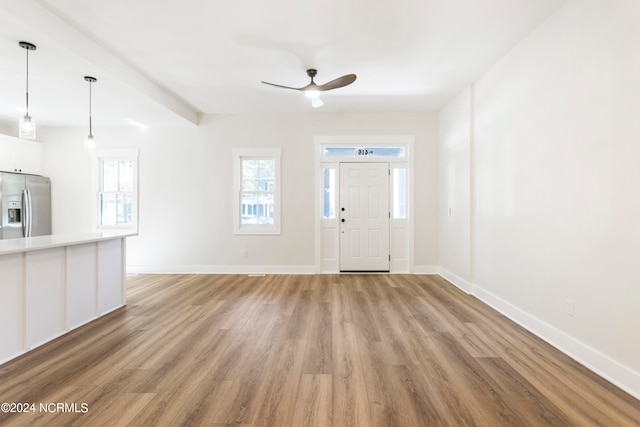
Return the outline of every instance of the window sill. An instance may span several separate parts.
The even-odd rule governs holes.
[[[241,228],[234,230],[234,235],[280,235],[282,231],[278,228]]]

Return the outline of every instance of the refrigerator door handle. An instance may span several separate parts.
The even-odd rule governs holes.
[[[22,233],[23,237],[28,237],[27,234],[28,233],[27,228],[27,223],[28,217],[27,213],[28,205],[28,199],[27,190],[25,189],[23,190],[22,191],[22,205],[21,209],[22,215],[21,221],[22,229]]]
[[[26,233],[25,237],[31,237],[32,233],[32,206],[31,193],[29,189],[27,189],[26,191],[25,189],[27,205],[26,208]]]

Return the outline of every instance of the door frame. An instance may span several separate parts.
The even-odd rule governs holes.
[[[339,187],[339,164],[343,162],[370,162],[374,163],[388,162],[391,170],[399,168],[406,170],[406,217],[401,219],[392,218],[390,222],[390,250],[391,254],[390,273],[413,273],[414,265],[414,202],[413,149],[415,137],[411,135],[331,135],[314,137],[316,166],[315,193],[315,269],[316,273],[329,273],[336,274],[340,273],[339,260],[339,221],[337,213],[333,218],[323,218],[323,169],[336,169],[335,180],[336,194]],[[325,149],[329,147],[343,148],[354,147],[393,147],[404,148],[404,158],[365,156],[325,157]],[[394,196],[391,184],[390,189],[390,197]],[[337,207],[337,198],[335,202]]]

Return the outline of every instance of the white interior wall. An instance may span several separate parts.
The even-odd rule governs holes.
[[[439,264],[441,275],[467,292],[471,292],[471,254],[470,241],[471,207],[470,203],[471,191],[470,169],[471,153],[471,89],[469,87],[440,112],[439,172]]]
[[[468,270],[475,267],[473,293],[639,398],[640,396],[640,288],[635,277],[636,261],[640,239],[640,169],[637,164],[640,153],[637,137],[640,133],[640,52],[635,48],[640,40],[640,3],[633,0],[571,0],[474,84],[472,111],[473,169],[474,247],[475,265],[457,265],[450,261],[447,267],[463,279]],[[457,99],[441,115],[441,133],[444,145],[466,131],[467,121],[456,118],[465,115],[472,100],[470,92]],[[454,241],[440,243],[440,262],[455,258],[464,261],[467,242],[462,223],[456,233],[448,232],[446,220],[441,227]],[[467,198],[466,188],[442,185],[441,200]],[[443,177],[448,164],[457,164],[458,154],[445,150],[442,154]],[[568,299],[574,303],[574,315],[565,314]],[[460,169],[458,178],[465,180],[470,170]]]
[[[150,128],[143,132],[132,129],[95,129],[96,138],[103,148],[140,148],[139,168],[140,218],[139,236],[128,239],[128,263],[130,271],[179,272],[201,271],[210,272],[314,272],[315,227],[315,166],[314,135],[415,134],[415,162],[422,166],[415,171],[415,214],[416,220],[415,263],[420,270],[437,266],[438,122],[436,113],[324,114],[315,112],[308,114],[282,115],[213,115],[203,117],[200,127],[168,128]],[[232,148],[282,147],[282,234],[278,236],[237,236],[232,234]],[[45,145],[45,173],[52,178],[53,212],[53,228],[55,233],[91,231],[91,174],[89,157],[83,150],[86,128],[48,128],[38,132]],[[248,257],[241,256],[244,249],[248,250]]]
[[[13,136],[17,137],[18,136],[17,131],[17,126],[18,120],[16,117],[15,124],[16,125],[13,125],[7,124],[0,120],[0,134]]]

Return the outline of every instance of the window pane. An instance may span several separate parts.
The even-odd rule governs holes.
[[[268,194],[258,193],[260,194],[242,194],[241,199],[241,225],[274,225],[275,201],[274,195],[270,193]]]
[[[336,185],[335,181],[336,171],[334,168],[323,168],[323,219],[331,219],[335,218],[335,204],[336,196],[335,198]]]
[[[242,165],[241,188],[242,191],[255,191],[259,190],[259,161],[250,159],[242,159],[241,161]]]
[[[273,180],[274,176],[274,163],[276,163],[272,160],[259,160],[260,175],[260,179],[268,179]]]
[[[241,219],[241,225],[255,225],[258,223],[258,219],[256,215],[257,201],[257,196],[254,194],[242,194],[241,199],[241,210],[242,214]]]
[[[119,187],[118,191],[127,191],[125,192],[133,191],[133,162],[130,160],[119,160]]]
[[[324,157],[353,157],[354,153],[354,147],[348,147],[344,148],[342,147],[328,147],[324,149]]]
[[[405,147],[324,147],[324,158],[356,157],[392,158],[405,158]]]
[[[406,218],[406,213],[407,209],[406,202],[406,195],[407,191],[406,184],[406,168],[394,168],[392,173],[393,197],[393,218],[400,219]]]
[[[257,208],[257,212],[258,224],[263,225],[274,225],[274,198],[273,194],[262,194],[257,197],[258,201]]]
[[[116,213],[117,209],[116,202],[116,195],[112,194],[100,194],[99,200],[100,206],[100,225],[116,225]]]
[[[274,176],[275,162],[272,160],[259,160],[259,178],[260,180],[259,185],[259,189],[263,191],[273,191],[274,181]]]
[[[118,191],[118,178],[118,160],[102,160],[102,191]]]
[[[131,224],[132,220],[132,203],[133,199],[131,194],[117,194],[117,213],[116,224],[122,225]]]

